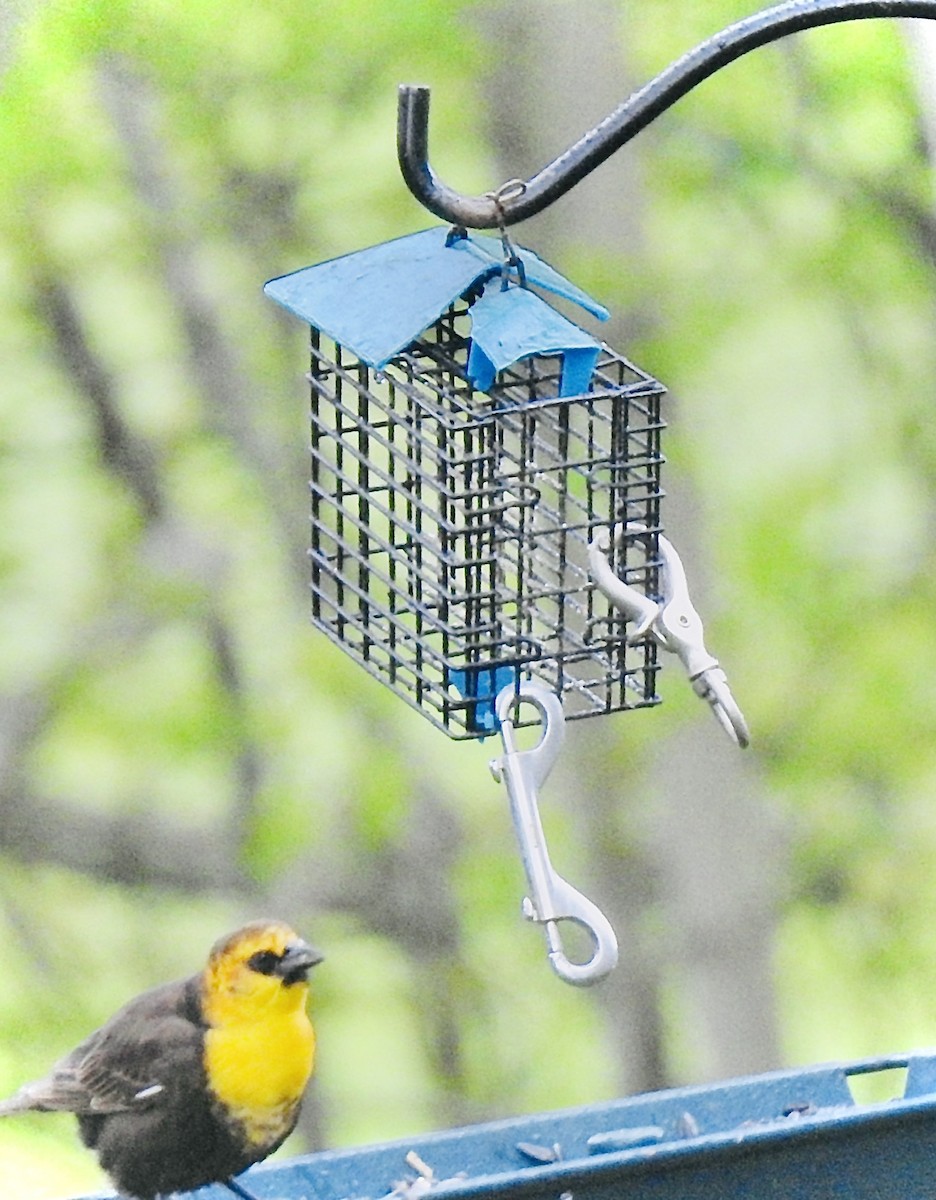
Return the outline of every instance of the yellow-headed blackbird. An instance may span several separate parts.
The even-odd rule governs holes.
[[[216,942],[204,971],[188,979],[159,986],[135,998],[54,1067],[47,1077],[25,1085],[0,1107],[0,1116],[27,1110],[75,1112],[83,1142],[95,1151],[120,1193],[143,1200],[220,1181],[243,1198],[250,1195],[232,1178],[276,1149],[296,1125],[301,1099],[312,1070],[316,1037],[306,1011],[308,972],[322,957],[282,922],[259,920]]]

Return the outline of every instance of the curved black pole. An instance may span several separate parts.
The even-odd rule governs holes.
[[[606,118],[524,184],[506,184],[500,195],[471,196],[456,192],[438,179],[428,163],[428,130],[430,91],[427,87],[402,85],[398,91],[398,156],[403,177],[410,190],[429,211],[454,224],[477,229],[510,225],[535,215],[565,193],[700,82],[749,51],[798,31],[822,25],[873,18],[936,18],[936,0],[790,0],[733,24],[688,52],[624,102]]]

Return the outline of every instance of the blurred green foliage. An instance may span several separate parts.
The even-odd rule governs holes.
[[[313,7],[295,0],[49,0],[24,15],[0,97],[0,748],[0,929],[0,1092],[39,1072],[136,990],[195,968],[216,936],[262,906],[306,926],[329,958],[316,981],[321,1045],[316,1134],[333,1144],[389,1137],[445,1122],[602,1099],[617,1089],[616,1033],[590,998],[553,983],[537,936],[515,920],[521,885],[502,800],[486,774],[490,747],[450,745],[306,627],[304,330],[262,299],[264,279],[429,224],[399,180],[393,138],[397,82],[433,85],[433,165],[465,192],[497,182],[483,111],[485,74],[511,50],[482,34],[482,4],[350,0]],[[754,728],[759,766],[793,845],[775,961],[782,1038],[788,1062],[855,1056],[931,1043],[936,839],[934,499],[933,198],[906,40],[897,24],[873,22],[808,34],[730,66],[641,135],[642,241],[610,259],[571,241],[563,270],[632,319],[637,341],[624,349],[671,387],[670,470],[694,485],[712,535],[706,543],[721,606],[708,625]],[[92,1190],[101,1178],[64,1117],[31,1117],[0,1127],[0,1183],[22,1200]],[[686,4],[647,0],[621,9],[622,63],[638,82],[750,8],[725,0]],[[608,735],[609,754],[632,753],[694,712],[678,681],[665,684],[668,706]],[[675,984],[665,997],[670,1077],[691,1075],[693,1052]],[[556,818],[574,838],[575,812]]]

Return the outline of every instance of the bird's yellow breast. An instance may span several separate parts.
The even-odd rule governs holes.
[[[283,955],[293,934],[287,927],[275,923],[249,928],[249,935],[224,944],[210,959],[202,980],[200,1001],[202,1015],[207,1026],[204,1038],[204,1064],[208,1088],[226,1120],[236,1126],[257,1151],[257,1158],[265,1156],[292,1128],[313,1064],[315,1045],[314,1031],[306,1011],[309,989],[306,980],[287,980],[277,973],[256,969],[253,960],[257,952]]]
[[[292,1128],[299,1103],[312,1071],[315,1043],[313,1028],[303,1008],[285,1012],[272,1012],[259,1021],[227,1023],[207,1030],[205,1037],[205,1067],[210,1090],[229,1118],[241,1125],[248,1139],[260,1148],[276,1143]]]

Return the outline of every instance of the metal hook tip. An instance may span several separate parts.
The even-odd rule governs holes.
[[[618,943],[609,924],[606,929],[597,930],[586,925],[594,941],[594,951],[591,958],[579,964],[569,959],[562,946],[556,922],[546,922],[547,938],[549,946],[547,957],[554,972],[567,983],[579,987],[587,987],[599,982],[608,976],[616,967],[618,960]]]

